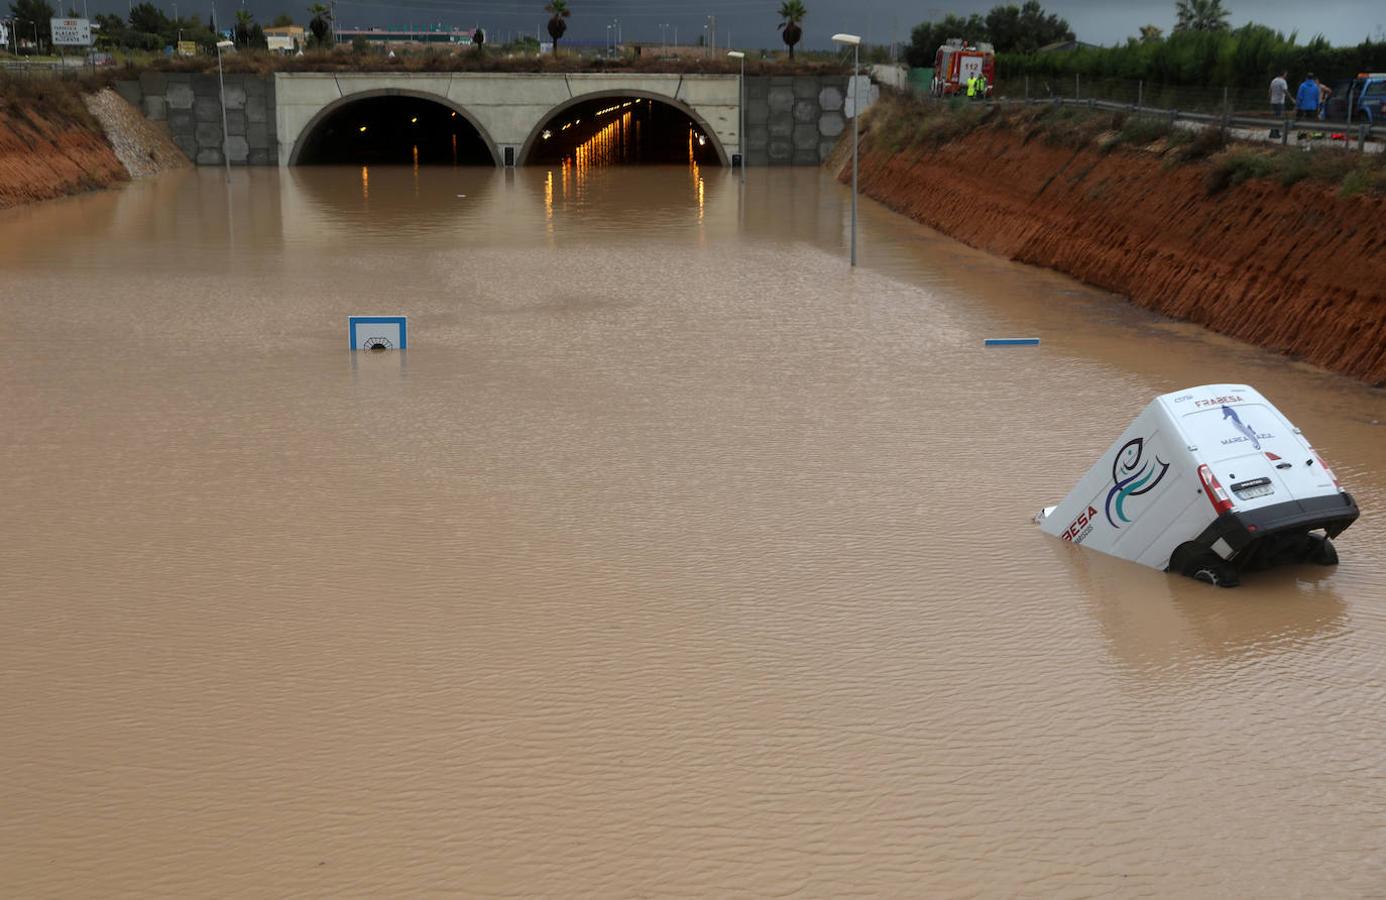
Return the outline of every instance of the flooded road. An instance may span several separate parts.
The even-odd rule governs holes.
[[[9,896],[1014,896],[1380,896],[1386,893],[1386,398],[1379,392],[1137,310],[1062,277],[989,258],[863,201],[862,270],[846,267],[846,192],[816,171],[752,171],[744,193],[722,169],[582,170],[331,170],[192,172],[0,215],[0,799],[0,882]],[[1278,569],[1227,592],[1085,552],[1039,533],[1030,516],[1060,498],[1154,394],[1210,381],[1254,384],[1304,429],[1357,498],[1364,516],[1338,540],[1341,567]],[[408,314],[408,354],[349,354],[347,315]],[[1041,348],[982,350],[984,336],[1040,335]]]

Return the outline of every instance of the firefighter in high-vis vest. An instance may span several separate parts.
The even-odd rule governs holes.
[[[966,82],[966,96],[970,99],[974,99],[976,95],[976,90],[977,80],[976,76],[969,76]]]
[[[984,73],[978,75],[976,79],[976,93],[977,99],[982,100],[986,99],[987,84],[987,80]]]

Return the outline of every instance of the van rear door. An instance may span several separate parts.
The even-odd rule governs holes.
[[[1274,407],[1257,398],[1199,409],[1182,415],[1180,424],[1200,463],[1208,465],[1233,502],[1235,511],[1245,511],[1282,502],[1338,493],[1333,479],[1304,439]]]

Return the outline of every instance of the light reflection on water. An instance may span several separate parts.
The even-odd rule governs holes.
[[[250,893],[766,894],[1143,893],[1369,893],[1380,888],[1386,791],[1380,778],[1386,545],[1382,532],[1385,405],[1379,393],[1148,317],[1058,276],[993,260],[864,203],[861,271],[846,268],[846,194],[813,171],[751,172],[743,193],[731,172],[567,166],[506,172],[375,167],[267,172],[187,173],[1,216],[0,495],[0,685],[0,877],[16,895]],[[1027,523],[1035,508],[1055,501],[1151,394],[1212,380],[1255,383],[1323,447],[1365,512],[1339,542],[1343,566],[1259,575],[1230,593],[1125,565],[1048,539]],[[341,350],[348,313],[409,314],[410,352],[354,357]],[[1040,335],[1041,348],[983,352],[985,335]]]

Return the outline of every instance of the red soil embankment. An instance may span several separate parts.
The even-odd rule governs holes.
[[[104,187],[128,179],[128,174],[98,125],[88,117],[71,115],[58,110],[27,108],[21,104],[0,104],[0,209]]]
[[[1026,263],[1052,268],[1128,297],[1140,305],[1377,384],[1386,383],[1386,198],[1371,196],[1340,197],[1335,187],[1306,180],[1287,189],[1275,181],[1254,179],[1210,195],[1206,184],[1207,164],[1167,165],[1153,153],[1122,149],[1105,154],[1092,145],[1076,149],[1029,141],[1020,131],[987,128],[970,131],[935,149],[910,147],[897,154],[865,144],[859,177],[863,192],[895,210],[966,243]]]

